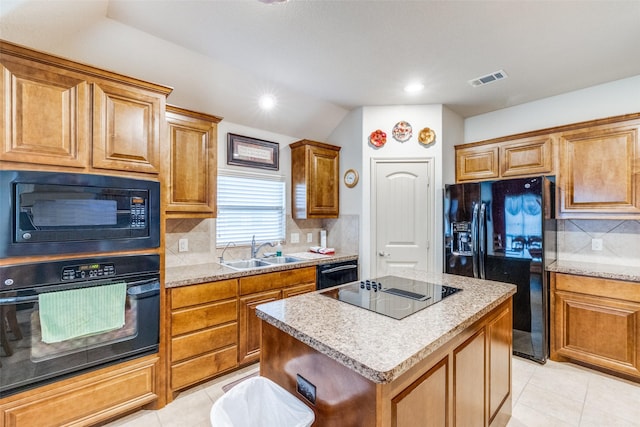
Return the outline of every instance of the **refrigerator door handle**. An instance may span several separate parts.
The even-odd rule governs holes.
[[[478,257],[478,229],[479,209],[479,205],[475,204],[473,208],[472,222],[471,226],[472,242],[472,261],[474,278],[479,278]]]
[[[479,244],[478,259],[480,278],[485,280],[486,276],[485,266],[486,248],[486,204],[482,202],[480,209],[478,232],[479,234]]]

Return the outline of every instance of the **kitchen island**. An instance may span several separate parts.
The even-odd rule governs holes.
[[[263,320],[262,339],[261,374],[284,387],[314,410],[317,426],[419,426],[462,425],[467,426],[506,425],[511,412],[512,297],[516,290],[514,285],[450,275],[406,270],[395,275],[404,278],[451,286],[462,290],[437,303],[399,320],[330,298],[319,293],[306,294],[258,306],[257,315]]]

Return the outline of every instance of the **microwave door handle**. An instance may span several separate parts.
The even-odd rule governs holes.
[[[472,261],[474,278],[479,278],[478,253],[478,225],[479,209],[479,205],[475,204],[473,208],[472,221],[472,226],[471,224],[472,231],[471,235],[472,241]]]
[[[486,279],[485,261],[486,257],[486,204],[482,203],[480,210],[479,225],[479,250],[478,254],[480,278],[482,279]]]

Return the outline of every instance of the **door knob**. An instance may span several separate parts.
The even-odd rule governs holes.
[[[383,251],[379,251],[378,255],[382,257],[385,257],[391,255]]]

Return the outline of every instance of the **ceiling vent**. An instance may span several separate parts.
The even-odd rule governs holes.
[[[500,80],[507,78],[508,76],[504,70],[500,70],[490,74],[479,77],[473,79],[468,81],[469,84],[474,87],[478,87],[484,85]]]

